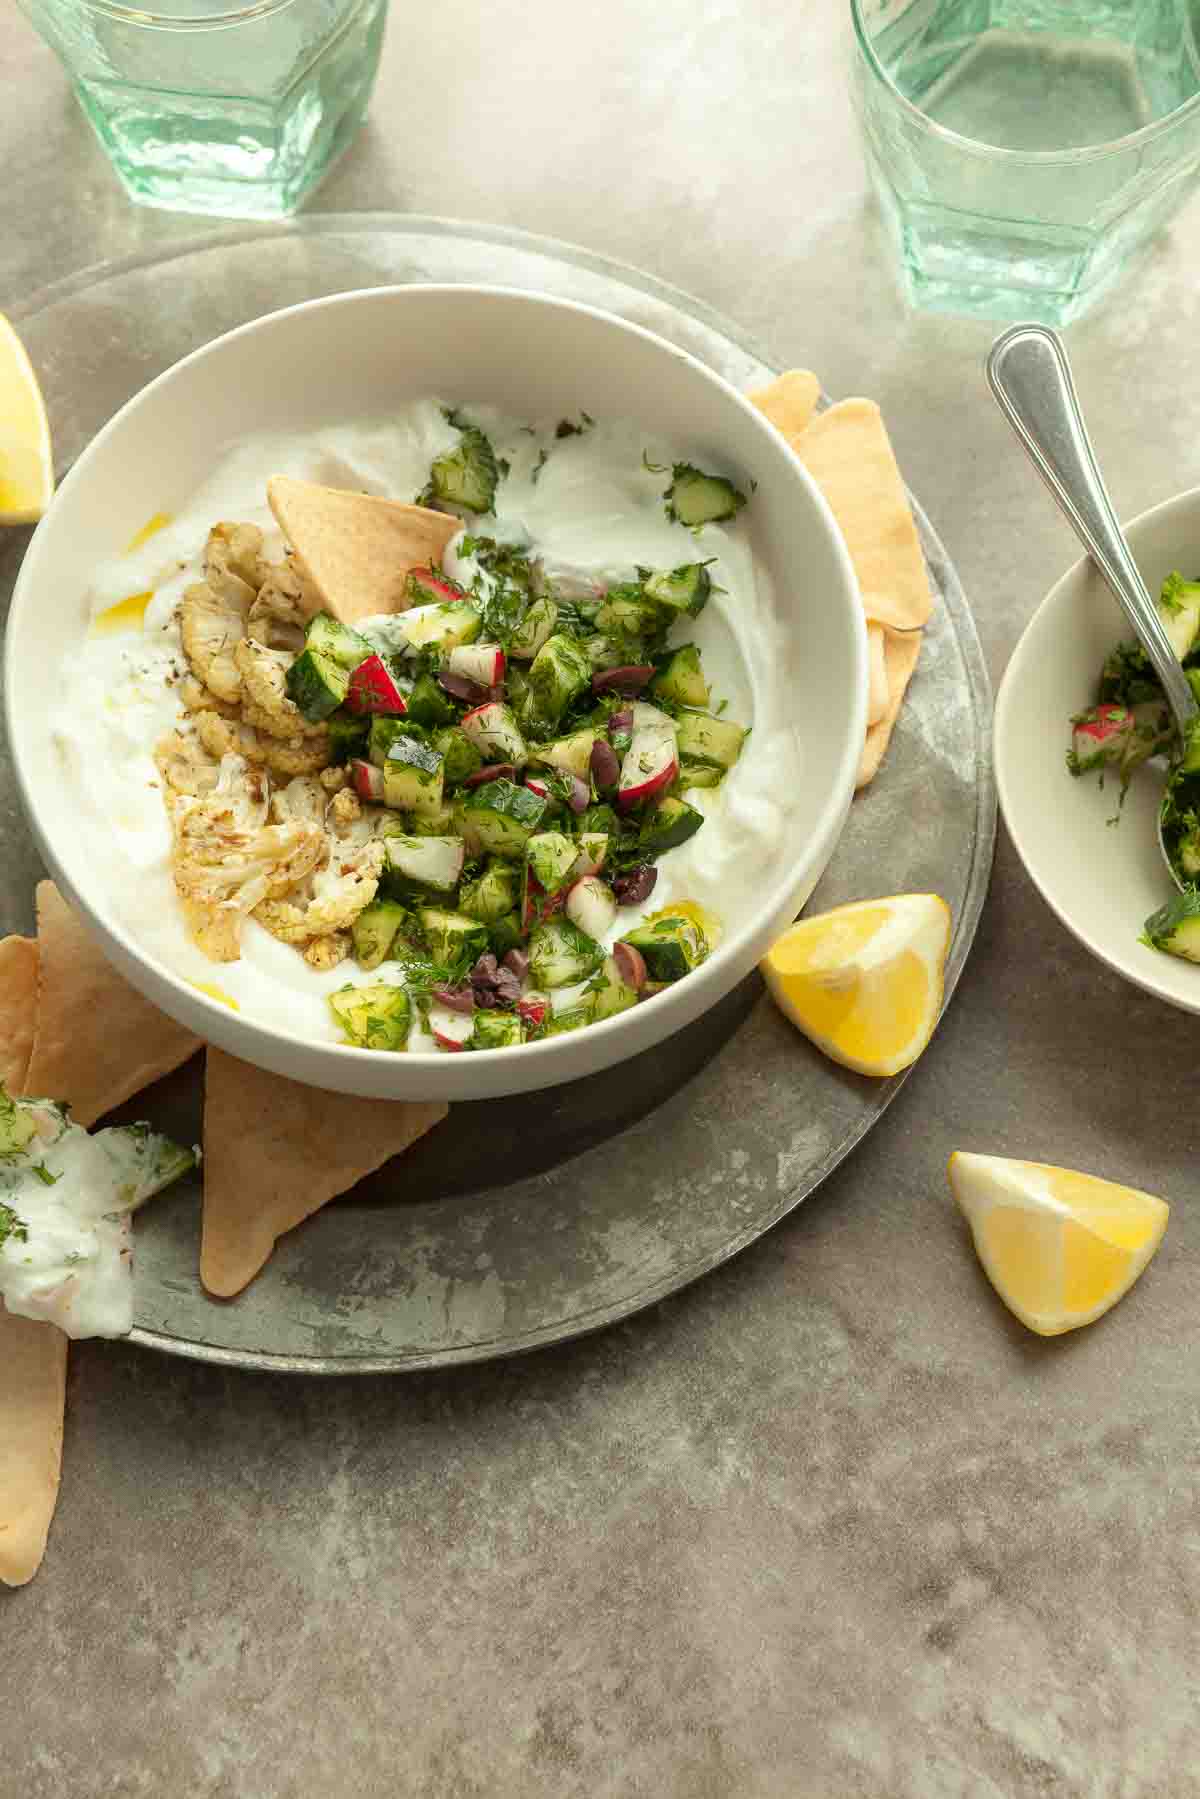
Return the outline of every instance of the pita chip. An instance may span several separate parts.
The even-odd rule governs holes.
[[[59,1490],[64,1425],[67,1337],[53,1325],[10,1315],[0,1303],[0,1582],[13,1587],[27,1584],[41,1564]]]
[[[405,587],[410,570],[441,559],[452,536],[461,528],[461,519],[426,508],[276,475],[267,482],[267,496],[272,511],[292,549],[300,569],[325,609],[349,626],[368,616],[406,610]]]
[[[889,695],[886,664],[886,634],[883,627],[875,621],[869,621],[867,625],[868,659],[868,700],[867,721],[868,727],[875,725],[883,718],[887,710]]]
[[[910,681],[917,664],[923,633],[918,630],[899,635],[885,632],[885,660],[888,694],[886,710],[878,721],[869,727],[856,779],[856,788],[860,789],[871,781],[883,760]]]
[[[153,1006],[118,974],[52,882],[44,881],[37,888],[38,944],[38,1001],[36,1030],[23,1091],[69,1104],[74,1121],[87,1129],[100,1117],[186,1061],[201,1045],[200,1039]]]
[[[0,941],[0,1082],[12,1093],[23,1093],[36,1028],[37,1006],[38,953],[35,940],[11,935]]]
[[[210,1294],[228,1298],[240,1292],[266,1264],[278,1238],[415,1142],[448,1114],[443,1102],[381,1101],[319,1090],[263,1071],[210,1047],[206,1053],[201,1280]]]
[[[811,371],[795,369],[784,373],[766,387],[750,392],[747,397],[789,441],[804,431],[811,421],[820,393],[819,380]]]
[[[928,578],[910,505],[878,406],[867,399],[848,399],[816,416],[792,446],[820,487],[842,531],[857,576],[867,617],[901,633],[925,625],[933,604]]]

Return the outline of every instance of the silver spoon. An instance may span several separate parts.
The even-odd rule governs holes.
[[[1174,652],[1113,510],[1082,416],[1065,347],[1057,332],[1036,323],[1012,326],[996,340],[987,359],[986,372],[993,393],[1033,463],[1124,612],[1160,680],[1182,744],[1187,726],[1200,710],[1181,665]],[[1183,886],[1163,844],[1161,814],[1158,829],[1159,848],[1175,886]]]

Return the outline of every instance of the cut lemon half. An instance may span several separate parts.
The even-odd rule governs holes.
[[[37,379],[22,343],[8,320],[0,313],[0,524],[34,523],[41,518],[53,495],[54,483],[49,424]]]
[[[911,1065],[929,1042],[941,1009],[952,915],[944,901],[935,894],[911,894],[849,904],[792,925],[760,963],[770,992],[787,1017],[827,1055],[847,1067],[868,1075],[889,1076]]]
[[[959,1152],[951,1156],[948,1173],[953,1196],[969,1222],[979,1259],[1001,1299],[1026,1326],[1041,1335],[1055,1335],[1086,1325],[1101,1316],[1131,1288],[1157,1249],[1166,1228],[1169,1207],[1160,1198],[1092,1176],[1051,1165]]]

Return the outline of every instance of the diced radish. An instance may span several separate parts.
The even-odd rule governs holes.
[[[527,747],[509,707],[503,703],[490,702],[466,714],[461,721],[461,727],[485,759],[509,763],[521,768],[528,759]]]
[[[550,799],[550,787],[546,781],[533,775],[526,775],[524,784],[532,792],[539,797],[545,799]]]
[[[345,703],[347,709],[356,714],[380,714],[403,715],[407,710],[407,702],[394,677],[380,655],[373,654],[360,663],[351,673]]]
[[[572,873],[574,879],[579,880],[586,876],[598,874],[605,861],[608,847],[608,838],[607,833],[584,833],[580,838],[580,852]]]
[[[595,942],[602,942],[616,917],[617,905],[611,889],[596,876],[586,876],[574,884],[568,894],[566,904],[567,915],[576,926]]]
[[[384,804],[384,774],[382,769],[363,759],[352,759],[349,765],[355,792],[360,799],[371,803]]]
[[[466,777],[461,784],[465,787],[474,787],[492,780],[500,778],[514,780],[517,773],[516,767],[511,764],[488,764]]]
[[[453,604],[461,601],[465,598],[464,590],[451,581],[429,568],[417,568],[410,571],[409,581],[426,595],[429,601],[444,604]]]
[[[505,657],[502,648],[496,644],[475,643],[459,646],[450,652],[447,663],[450,672],[490,689],[503,681],[505,668]]]
[[[675,731],[675,721],[669,714],[646,702],[636,700],[630,709],[633,729],[635,733],[645,729],[656,728]]]
[[[551,1002],[549,994],[535,990],[529,990],[523,994],[517,1003],[517,1011],[526,1024],[536,1029],[543,1024],[551,1009]]]
[[[647,978],[647,970],[645,962],[639,951],[633,946],[623,941],[618,941],[613,947],[613,957],[622,980],[627,985],[639,993],[645,985]]]
[[[668,729],[664,730],[656,724],[635,730],[632,741],[624,757],[617,799],[618,808],[625,812],[644,802],[670,785],[679,772],[674,723],[668,720]]]
[[[391,835],[384,840],[388,866],[407,880],[419,883],[441,893],[450,893],[460,880],[465,857],[465,846],[462,838],[427,835]]]
[[[565,773],[586,779],[589,773],[591,755],[597,734],[592,727],[584,727],[568,736],[537,745],[536,761]]]
[[[632,740],[633,732],[633,715],[631,709],[624,709],[611,715],[608,725],[608,734],[611,747],[619,754],[627,750]]]
[[[565,904],[568,890],[566,884],[553,895],[549,895],[527,867],[525,875],[522,900],[522,927],[527,932],[541,920],[549,917],[562,910]]]
[[[1132,710],[1121,704],[1102,704],[1073,719],[1072,754],[1071,770],[1078,774],[1086,773],[1098,767],[1120,761],[1135,731],[1136,721]]]
[[[443,1004],[433,1003],[429,1007],[428,1022],[429,1028],[438,1046],[446,1051],[459,1052],[464,1049],[474,1030],[473,1010],[470,1014],[451,1009]]]

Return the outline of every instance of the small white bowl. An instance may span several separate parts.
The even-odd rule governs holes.
[[[1141,988],[1187,1011],[1200,1012],[1200,967],[1146,947],[1138,941],[1144,921],[1175,892],[1158,850],[1156,827],[1163,782],[1161,771],[1148,765],[1136,773],[1116,823],[1120,787],[1114,776],[1072,778],[1066,765],[1071,716],[1095,703],[1098,672],[1110,648],[1133,635],[1121,610],[1089,560],[1083,557],[1052,589],[1028,625],[1008,665],[996,699],[994,741],[999,800],[1005,822],[1033,882],[1064,925],[1102,962]],[[1191,490],[1150,509],[1125,528],[1132,550],[1152,595],[1174,568],[1189,576],[1200,569],[1200,489]]]
[[[416,286],[342,294],[274,313],[222,337],[174,366],[125,405],[77,461],[32,540],[15,591],[7,630],[5,705],[18,782],[43,857],[62,889],[90,920],[114,964],[158,1006],[235,1056],[315,1086],[386,1098],[480,1098],[542,1088],[596,1071],[657,1044],[704,1012],[745,976],[806,901],[833,852],[849,807],[866,720],[866,635],[855,579],[842,538],[818,489],[780,436],[740,394],[689,355],[638,327],[581,305],[497,288]],[[386,1054],[304,1039],[254,1021],[203,994],[138,944],[103,886],[52,734],[62,666],[86,630],[86,595],[92,576],[154,511],[175,511],[198,488],[222,449],[252,433],[310,429],[357,417],[380,416],[426,394],[495,405],[507,415],[629,418],[703,464],[706,457],[755,486],[750,528],[783,625],[805,648],[786,701],[803,724],[804,774],[787,835],[760,890],[728,924],[724,942],[702,967],[676,986],[610,1021],[529,1046],[457,1056],[438,1052]]]

